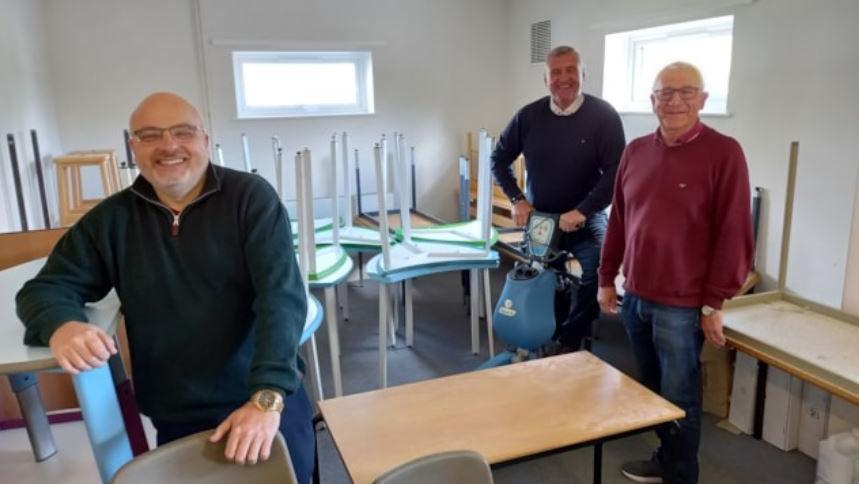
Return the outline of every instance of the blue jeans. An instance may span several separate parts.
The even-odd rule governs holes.
[[[285,398],[285,409],[281,417],[280,431],[286,441],[291,460],[299,483],[306,484],[311,482],[315,463],[315,434],[312,424],[313,413],[311,403],[302,385],[298,390]],[[157,445],[159,446],[188,435],[217,427],[230,413],[226,413],[218,418],[209,420],[189,422],[170,422],[152,419],[157,432]]]
[[[662,444],[657,455],[663,467],[665,483],[673,484],[698,482],[698,453],[701,423],[701,389],[700,356],[704,338],[699,322],[699,308],[674,307],[645,300],[627,291],[623,298],[622,319],[632,345],[637,364],[640,381],[650,389],[684,410],[687,416],[675,424],[667,424],[656,430]]]
[[[569,251],[579,262],[582,268],[582,275],[581,282],[576,295],[575,303],[570,306],[568,301],[564,301],[569,308],[568,315],[558,329],[556,339],[566,346],[578,349],[583,339],[591,334],[592,322],[601,314],[596,297],[598,288],[598,277],[597,272],[599,264],[601,250],[605,237],[607,225],[607,217],[605,211],[599,211],[588,217],[583,228],[575,232],[563,233],[559,245],[561,250]]]

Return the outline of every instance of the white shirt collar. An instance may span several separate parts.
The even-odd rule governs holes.
[[[555,115],[562,116],[568,116],[573,114],[579,110],[582,105],[584,101],[584,95],[580,93],[573,102],[566,109],[562,109],[556,104],[554,100],[550,97],[550,108]]]

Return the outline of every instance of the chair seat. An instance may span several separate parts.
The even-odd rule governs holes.
[[[467,450],[457,450],[429,455],[412,460],[386,472],[374,480],[374,484],[492,484],[493,480],[490,468],[484,457],[475,451]]]
[[[491,268],[497,268],[500,264],[497,251],[487,251],[470,247],[450,244],[426,242],[413,242],[409,248],[406,244],[401,244],[391,247],[390,255],[391,267],[387,268],[382,267],[383,254],[377,254],[367,263],[366,270],[369,277],[380,282],[391,283],[435,273],[461,270]]]
[[[237,483],[274,484],[293,483],[297,482],[284,438],[279,433],[275,436],[269,460],[252,465],[238,465],[225,459],[224,452],[227,439],[223,438],[217,443],[208,443],[208,439],[213,433],[213,429],[182,438],[143,454],[123,466],[113,478],[113,484],[183,483],[230,484]]]

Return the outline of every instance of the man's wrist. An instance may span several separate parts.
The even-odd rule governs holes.
[[[520,202],[526,200],[526,198],[523,193],[522,195],[521,193],[519,194],[514,196],[510,198],[511,205],[515,205]]]

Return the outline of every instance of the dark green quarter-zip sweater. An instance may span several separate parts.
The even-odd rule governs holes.
[[[67,321],[86,321],[82,304],[99,300],[115,287],[127,324],[135,390],[141,411],[154,419],[183,422],[217,417],[243,404],[256,389],[271,388],[290,394],[300,386],[305,366],[297,352],[306,314],[306,297],[292,245],[287,213],[271,186],[259,177],[209,164],[202,194],[177,216],[159,201],[152,186],[140,176],[130,188],[113,195],[92,209],[61,238],[41,272],[17,294],[17,313],[26,326],[25,345],[46,345],[55,329]]]

